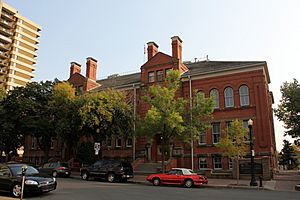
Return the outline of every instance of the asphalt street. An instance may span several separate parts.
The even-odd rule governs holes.
[[[251,200],[255,199],[260,200],[280,200],[284,199],[295,200],[299,200],[300,195],[299,192],[278,191],[260,190],[236,189],[222,188],[188,188],[169,186],[160,186],[156,187],[149,184],[121,183],[109,183],[102,181],[86,181],[70,178],[58,178],[58,188],[54,191],[42,195],[27,197],[24,199],[41,200],[91,200],[95,199],[100,200],[144,200],[163,199],[170,200],[168,199],[177,200],[195,199],[208,200],[229,200],[236,199]],[[0,200],[14,199],[4,195],[5,196],[0,196]]]

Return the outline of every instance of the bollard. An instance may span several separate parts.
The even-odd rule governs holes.
[[[259,176],[259,187],[262,187],[262,176]]]

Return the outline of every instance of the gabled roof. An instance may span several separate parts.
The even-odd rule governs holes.
[[[68,80],[68,81],[73,82],[70,80],[77,79],[78,81],[78,79],[82,81],[88,80],[87,79],[87,78],[81,74],[79,73],[74,73],[76,74],[72,74]]]
[[[157,53],[145,63],[140,67],[142,68],[150,66],[153,66],[159,64],[165,64],[165,63],[178,61],[178,59],[166,54],[161,52],[159,52]]]
[[[258,66],[263,66],[265,69],[268,82],[270,82],[269,74],[268,72],[267,63],[264,61],[200,61],[202,62],[188,63],[184,63],[189,69],[189,71],[188,71],[181,76],[186,78],[189,74],[191,76],[208,74],[213,73],[228,71],[242,69]]]
[[[190,69],[182,75],[182,77],[202,75],[235,70],[243,69],[260,66],[264,67],[266,74],[268,82],[270,83],[269,72],[268,73],[267,63],[264,61],[203,61],[199,62],[191,63],[185,62],[184,64]],[[120,88],[128,86],[132,86],[134,84],[140,84],[141,72],[131,74],[119,76],[115,76],[97,81],[97,83],[102,85],[90,91],[95,92],[103,90],[107,88]],[[167,56],[169,55],[163,54]]]
[[[119,76],[119,75],[114,76],[109,78],[98,80],[97,83],[101,85],[100,86],[92,90],[91,91],[91,92],[95,92],[103,90],[109,88],[114,88],[125,87],[130,85],[131,87],[133,84],[137,84],[136,85],[140,83],[140,74],[139,72],[137,73],[131,74]]]

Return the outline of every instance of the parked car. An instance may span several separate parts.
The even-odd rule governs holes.
[[[56,161],[58,162],[52,162],[46,163],[41,167],[39,169],[40,173],[43,173],[48,174],[54,177],[60,176],[69,177],[70,177],[71,173],[71,168],[70,168],[68,163],[64,162]]]
[[[126,181],[131,178],[133,178],[133,169],[131,164],[130,163],[118,160],[99,160],[92,165],[88,167],[80,169],[81,178],[84,180],[88,180],[91,177],[97,178],[101,178],[106,180],[109,182],[113,182],[117,180],[122,181]]]
[[[0,190],[2,191],[9,192],[15,197],[20,197],[22,188],[22,166],[26,166],[27,168],[26,172],[25,173],[25,178],[24,193],[27,194],[40,193],[49,192],[56,189],[57,183],[55,178],[48,176],[39,174],[39,171],[35,168],[31,166],[24,164],[5,164],[1,163],[0,166]]]
[[[197,186],[207,184],[208,182],[207,178],[201,175],[199,175],[195,173],[190,169],[182,168],[174,168],[169,171],[170,172],[159,174],[154,174],[150,175],[145,179],[150,182],[155,186],[166,184],[171,185],[182,185],[188,188],[192,187],[193,186]]]

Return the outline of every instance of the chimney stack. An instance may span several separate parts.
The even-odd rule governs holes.
[[[89,57],[87,58],[86,67],[86,77],[91,80],[94,81],[96,81],[96,77],[97,65],[97,60],[91,57]]]
[[[81,65],[75,62],[71,62],[70,73],[70,78],[73,74],[78,73],[80,74],[81,72]]]
[[[157,52],[158,54],[158,48],[159,46],[154,42],[149,42],[147,43],[148,47],[147,49],[148,53],[148,60],[150,60]]]
[[[174,57],[180,60],[181,63],[182,61],[182,40],[177,36],[173,36],[172,38],[171,36],[172,42],[172,57]]]

